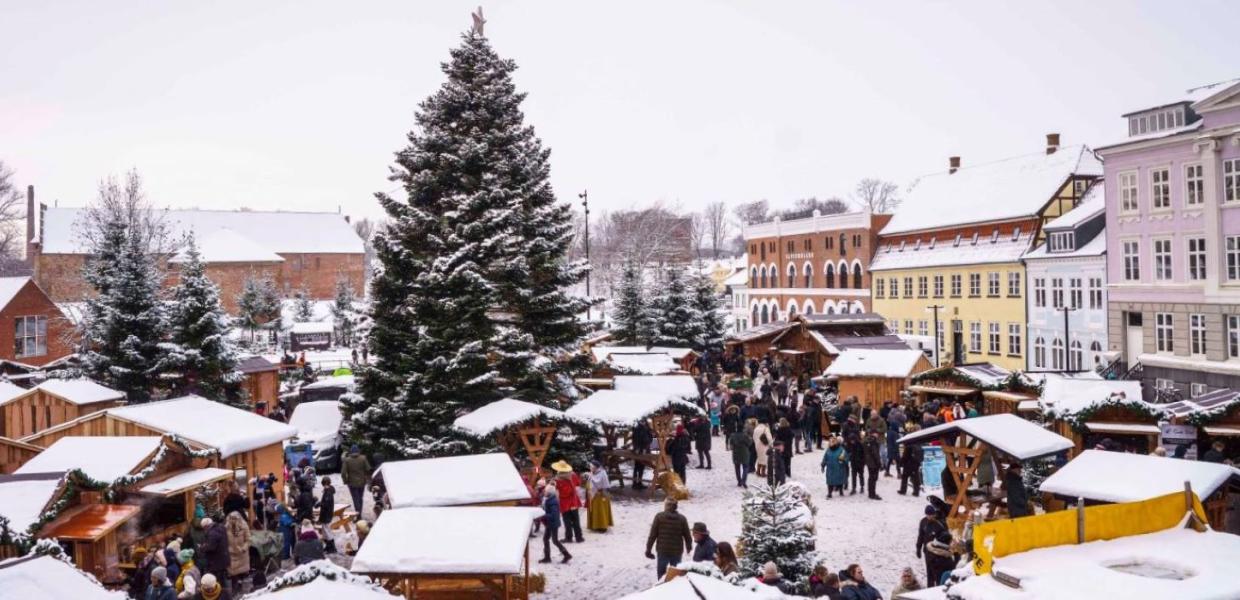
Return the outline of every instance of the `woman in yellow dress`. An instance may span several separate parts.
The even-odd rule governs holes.
[[[598,461],[592,461],[590,465],[590,472],[587,479],[588,483],[587,526],[590,531],[605,532],[613,525],[613,521],[609,495],[610,484],[606,471]]]

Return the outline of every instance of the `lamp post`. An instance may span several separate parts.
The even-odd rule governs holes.
[[[587,263],[587,268],[590,267],[590,248],[589,235],[590,221],[588,203],[588,190],[584,190],[577,195],[581,198],[584,212],[584,230],[585,256]],[[591,290],[590,269],[588,268],[585,277],[587,299],[589,300],[591,296]],[[587,303],[587,321],[591,320],[591,305]]]
[[[947,308],[943,305],[934,304],[927,307],[926,310],[933,312],[934,341],[934,351],[935,367],[938,368],[940,364],[941,341],[939,335],[939,311]]]

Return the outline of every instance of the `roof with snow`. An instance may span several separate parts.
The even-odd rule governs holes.
[[[261,598],[275,600],[321,600],[329,598],[343,600],[392,600],[399,597],[391,594],[365,576],[356,575],[324,558],[299,566],[273,580],[264,588],[245,596],[244,599]]]
[[[65,477],[65,472],[29,473],[18,475],[0,475],[0,516],[7,518],[9,529],[14,532],[23,533],[35,523],[55,496]]]
[[[1194,104],[1208,99],[1215,94],[1225,91],[1234,84],[1240,83],[1240,79],[1231,79],[1187,89],[1183,93],[1164,97],[1159,100],[1152,100],[1144,107],[1131,110],[1121,116],[1125,117],[1148,111],[1166,107],[1183,102]]]
[[[176,434],[192,442],[219,450],[222,458],[249,451],[280,442],[296,435],[296,430],[290,426],[271,419],[198,396],[190,396],[111,409],[108,414],[163,432]]]
[[[566,411],[567,415],[601,425],[626,427],[631,426],[642,420],[669,409],[697,413],[702,411],[695,405],[685,401],[672,399],[663,394],[654,394],[604,389],[597,391]]]
[[[922,177],[915,181],[895,215],[882,231],[882,235],[908,233],[946,227],[999,221],[1036,216],[1072,175],[1102,176],[1103,172],[1101,162],[1087,146],[1064,146],[1050,154],[1040,152],[972,166],[966,163],[954,173],[942,172]]]
[[[338,434],[343,420],[339,401],[314,401],[298,403],[288,421],[289,425],[296,429],[298,439],[305,441],[312,441],[319,440],[327,436]]]
[[[590,349],[596,361],[606,360],[608,356],[631,354],[635,355],[654,354],[666,354],[674,360],[679,360],[694,352],[691,348],[655,346],[604,346],[596,345]]]
[[[1052,253],[1048,251],[1048,246],[1045,242],[1039,245],[1024,256],[1025,260],[1040,259],[1056,259],[1101,256],[1106,253],[1106,232],[1102,231],[1085,244],[1069,252],[1056,252]]]
[[[964,433],[983,442],[1000,451],[1020,460],[1029,460],[1057,453],[1074,447],[1073,441],[1031,422],[1011,414],[996,414],[985,416],[961,419],[927,428],[904,436],[898,441],[903,444],[924,442],[944,437],[954,433]]]
[[[274,253],[335,253],[362,254],[364,250],[362,241],[342,214],[333,213],[231,210],[164,209],[155,212],[164,219],[172,239],[180,239],[186,232],[193,231],[196,238],[204,241],[204,259],[209,248],[219,245],[226,258],[230,252],[238,256],[270,256]],[[46,254],[85,254],[85,245],[74,225],[84,216],[85,209],[78,207],[48,207],[42,214],[42,252]],[[226,242],[239,238],[249,241],[243,248],[229,249]]]
[[[6,598],[20,599],[65,600],[123,600],[129,597],[125,593],[105,589],[97,580],[64,561],[50,556],[29,556],[0,562],[0,586]]]
[[[353,560],[351,570],[356,573],[395,574],[515,574],[521,571],[533,520],[542,514],[541,510],[528,507],[412,507],[385,510],[378,518]]]
[[[823,374],[847,377],[872,377],[905,378],[917,371],[918,363],[926,356],[920,350],[904,349],[849,349],[844,351],[833,361]]]
[[[650,375],[659,375],[681,370],[680,365],[668,355],[664,353],[649,353],[647,354],[612,354],[608,356],[607,362],[620,369]]]
[[[1040,491],[1076,498],[1109,502],[1134,502],[1184,490],[1184,483],[1188,480],[1195,494],[1204,499],[1228,482],[1240,484],[1240,469],[1218,463],[1090,449],[1083,452],[1044,480],[1040,487]]]
[[[766,590],[756,591],[733,585],[722,580],[695,573],[689,572],[670,581],[660,583],[646,590],[622,596],[620,600],[682,600],[691,599],[714,600],[762,600],[786,597],[775,588],[764,586]]]
[[[1039,403],[1045,414],[1061,417],[1073,415],[1099,404],[1121,401],[1142,403],[1142,395],[1141,382],[1128,380],[1076,379],[1056,377],[1048,377],[1045,381]]]
[[[1240,598],[1240,577],[1236,576],[1235,557],[1240,556],[1240,536],[1209,530],[1198,532],[1190,528],[1176,527],[1157,532],[1108,540],[1041,548],[997,558],[993,570],[1019,579],[1019,589],[1000,583],[993,574],[968,578],[954,585],[948,593],[949,598],[964,600],[1012,600],[1110,598],[1151,598],[1185,600]]]
[[[205,263],[281,262],[285,261],[282,257],[263,245],[229,228],[219,228],[204,233],[199,237],[194,237],[201,261]],[[168,261],[172,263],[183,263],[188,261],[188,254],[184,249]]]
[[[963,238],[958,244],[953,240],[933,240],[928,236],[924,242],[909,243],[881,242],[871,264],[871,271],[877,271],[957,265],[1009,263],[1018,261],[1029,248],[1033,238],[1033,231],[1025,231],[1016,236],[1008,235],[980,235],[975,238]]]
[[[779,333],[792,327],[795,324],[784,321],[777,321],[752,327],[729,336],[729,340],[741,342],[746,342],[762,338],[770,335]]]
[[[31,281],[31,278],[27,276],[18,276],[14,277],[0,277],[0,309],[6,307],[27,283]]]
[[[243,373],[251,373],[271,371],[276,371],[280,368],[278,364],[272,362],[261,356],[247,356],[240,359],[238,363],[237,370]]]
[[[79,379],[49,379],[39,384],[35,389],[40,389],[74,404],[81,405],[87,405],[102,402],[121,400],[125,399],[124,393],[107,387],[89,379],[83,378]]]
[[[80,469],[93,480],[109,483],[140,468],[158,449],[162,439],[156,436],[118,437],[70,436],[59,439],[16,470],[16,474],[59,472]]]
[[[571,419],[564,412],[548,407],[512,398],[505,398],[490,403],[456,419],[453,427],[464,433],[481,438],[489,437],[509,427],[529,422],[537,418],[547,422],[557,422]]]
[[[139,490],[143,493],[157,495],[166,497],[200,487],[213,482],[232,478],[235,474],[232,470],[214,467],[186,469],[168,477],[146,484]]]
[[[1070,229],[1091,218],[1105,212],[1105,185],[1095,184],[1090,187],[1074,208],[1054,219],[1044,226],[1044,230],[1063,230]]]
[[[337,388],[352,389],[356,384],[356,375],[340,375],[338,376],[332,376],[322,377],[313,382],[301,386],[300,389],[305,390],[328,389]]]
[[[991,363],[967,363],[953,367],[959,372],[969,376],[988,386],[998,385],[1004,383],[1011,376],[1012,372],[1005,368]]]
[[[618,376],[613,379],[613,389],[620,392],[631,392],[636,393],[662,395],[670,399],[675,399],[692,401],[697,399],[700,395],[697,384],[692,376],[686,375],[642,376]]]
[[[7,381],[0,381],[0,405],[5,404],[12,400],[29,392],[29,390],[18,386]]]
[[[317,322],[298,322],[293,324],[290,329],[291,333],[296,334],[332,333],[334,330],[334,325],[331,321]]]
[[[386,462],[376,470],[375,475],[382,476],[392,507],[397,508],[410,507],[457,506],[530,499],[531,492],[506,453],[483,454]]]

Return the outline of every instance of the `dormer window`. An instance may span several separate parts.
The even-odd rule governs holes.
[[[993,230],[990,242],[991,244],[997,243],[1000,234],[999,229],[998,230],[997,228]]]
[[[955,237],[953,245],[953,247],[958,247],[960,244],[962,240],[961,234],[958,233]]]
[[[914,250],[920,250],[921,246],[921,238],[917,239],[915,243]]]
[[[1049,235],[1049,251],[1053,253],[1058,252],[1069,252],[1075,249],[1075,235],[1071,230],[1066,232],[1054,232]]]
[[[933,249],[935,248],[937,237],[933,237],[929,239],[928,249]]]
[[[904,240],[901,240],[899,248],[899,251],[902,252],[904,251],[906,243]]]
[[[1016,227],[1013,233],[1012,237],[1012,241],[1015,242],[1019,240],[1020,234],[1021,232],[1020,227]]]
[[[979,232],[975,231],[972,236],[971,241],[971,245],[976,245],[978,241],[979,237]]]
[[[1134,136],[1174,129],[1185,126],[1185,106],[1182,104],[1171,107],[1163,108],[1129,116],[1129,135]]]

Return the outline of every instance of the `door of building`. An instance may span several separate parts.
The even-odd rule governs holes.
[[[963,325],[961,320],[952,320],[952,365],[959,365],[964,363],[965,351],[963,332]]]
[[[1125,335],[1124,356],[1126,365],[1130,369],[1138,363],[1138,358],[1143,350],[1143,321],[1141,313],[1125,312],[1125,318],[1126,326]]]

